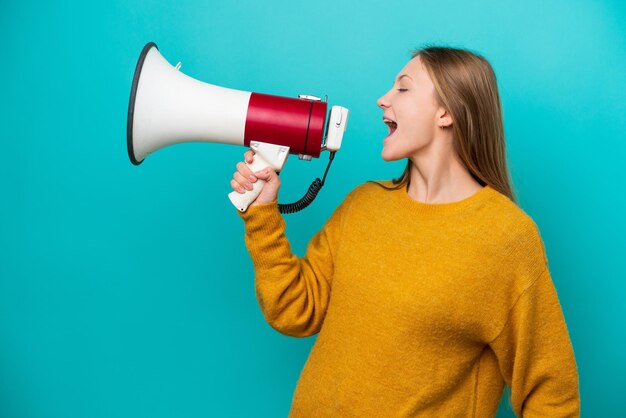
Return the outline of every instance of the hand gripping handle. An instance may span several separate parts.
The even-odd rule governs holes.
[[[289,154],[289,147],[285,146],[255,141],[250,141],[250,148],[256,152],[251,163],[246,163],[252,172],[260,171],[269,166],[277,172],[281,170]],[[253,189],[242,193],[234,191],[229,193],[228,197],[235,207],[242,212],[245,212],[249,206],[259,195],[265,183],[266,182],[258,178],[256,182],[252,183]]]

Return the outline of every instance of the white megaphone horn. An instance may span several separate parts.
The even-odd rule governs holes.
[[[187,142],[206,142],[238,145],[252,148],[255,153],[253,162],[248,164],[253,173],[271,166],[276,172],[281,170],[289,154],[298,154],[300,159],[309,160],[313,157],[318,157],[323,150],[330,151],[329,167],[336,151],[340,148],[347,123],[349,110],[340,106],[333,106],[326,124],[327,103],[314,96],[300,95],[297,99],[231,89],[199,81],[180,72],[180,62],[175,66],[170,65],[159,52],[155,43],[149,42],[144,46],[137,63],[133,79],[128,110],[127,133],[127,145],[129,158],[133,164],[138,165],[152,152],[173,144]],[[242,213],[257,198],[265,182],[259,178],[253,185],[253,189],[244,193],[233,192],[228,195],[231,201]],[[279,205],[282,213],[294,212],[308,206],[324,183],[317,178],[303,199],[291,205]]]

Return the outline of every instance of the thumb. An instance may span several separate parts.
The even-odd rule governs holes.
[[[254,173],[255,176],[260,179],[264,180],[269,183],[269,182],[273,182],[277,177],[277,173],[272,169],[270,167],[266,167],[265,169],[255,172]]]
[[[258,205],[275,201],[277,200],[277,196],[280,185],[280,181],[277,174],[270,166],[264,169],[254,173],[257,178],[261,180],[265,181],[261,192],[257,198],[251,205]]]

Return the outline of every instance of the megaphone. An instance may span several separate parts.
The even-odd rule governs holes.
[[[322,150],[330,151],[329,167],[335,152],[340,148],[347,123],[349,110],[340,106],[333,106],[327,119],[327,103],[316,96],[303,95],[293,98],[251,92],[222,87],[197,80],[180,72],[180,62],[174,67],[161,55],[156,44],[150,41],[143,47],[136,66],[131,89],[127,123],[127,147],[130,160],[135,166],[141,164],[146,157],[155,151],[170,145],[185,142],[204,142],[230,144],[250,147],[255,153],[253,162],[248,164],[253,173],[271,166],[276,172],[281,170],[289,154],[298,154],[300,159],[307,160],[319,157]],[[265,182],[259,178],[253,185],[253,189],[243,193],[233,192],[228,195],[231,201],[242,213],[257,198]],[[281,205],[281,212],[294,212],[309,204],[324,183],[318,180],[305,197],[294,206]]]

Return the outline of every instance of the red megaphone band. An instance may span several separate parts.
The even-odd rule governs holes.
[[[316,158],[320,155],[325,123],[327,106],[327,102],[304,99],[299,99],[256,93],[252,92],[247,111],[244,138],[244,145],[249,147],[251,141],[257,141],[278,144],[290,147],[290,154],[305,154]]]

